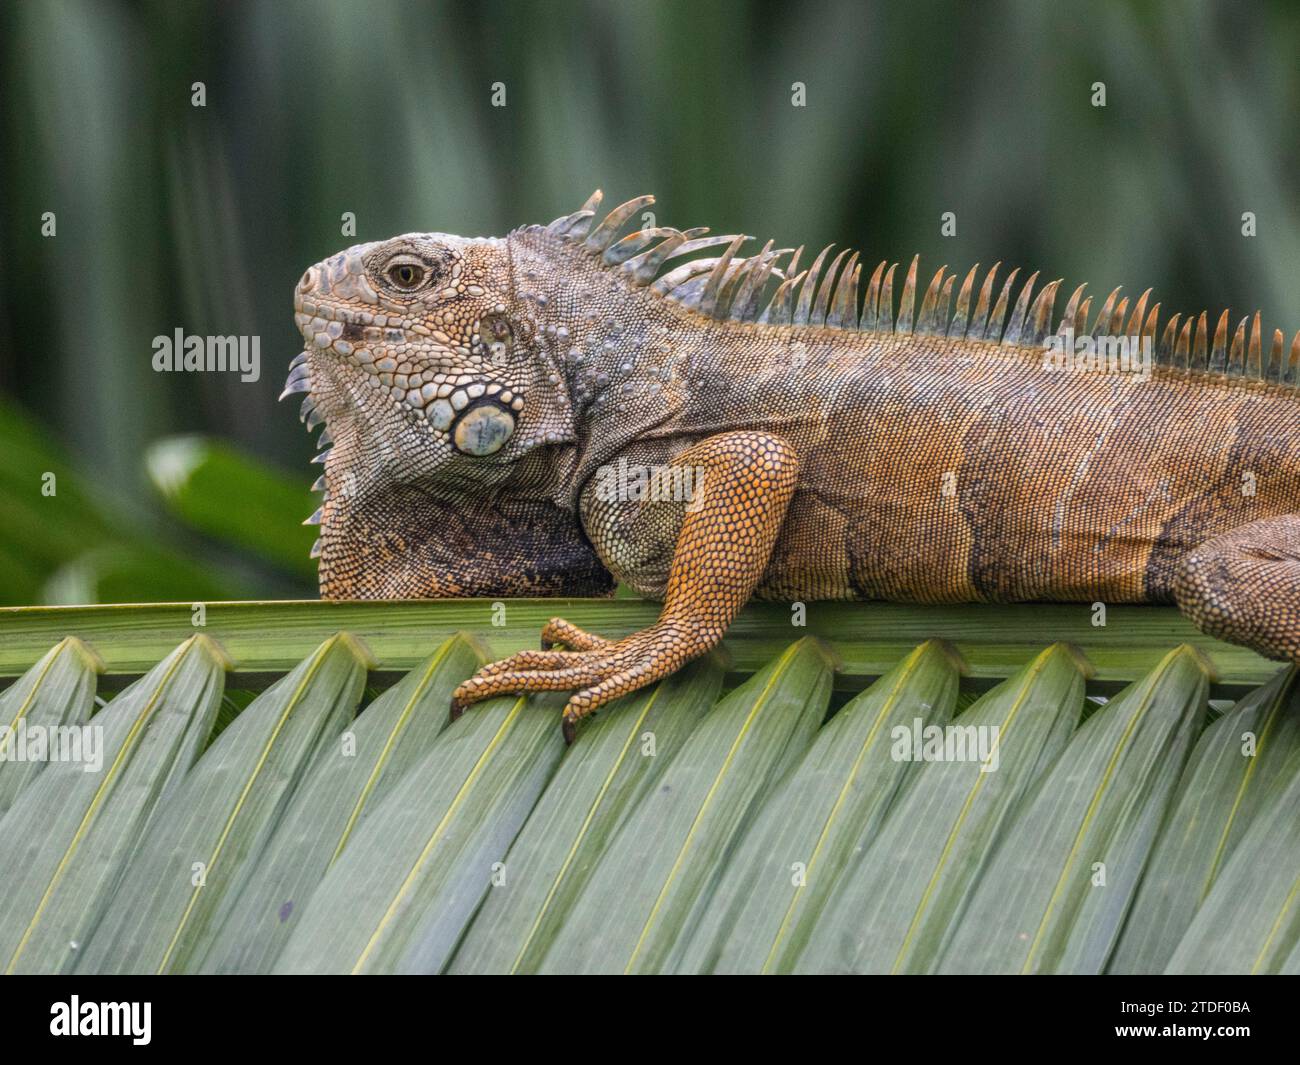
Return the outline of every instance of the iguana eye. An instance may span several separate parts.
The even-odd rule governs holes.
[[[423,266],[417,263],[409,261],[398,261],[388,268],[387,275],[390,282],[396,287],[403,290],[412,290],[417,288],[424,282],[427,272]]]

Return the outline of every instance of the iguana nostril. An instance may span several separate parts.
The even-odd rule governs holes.
[[[311,266],[303,275],[298,284],[298,291],[305,293],[310,291],[315,287],[316,281],[316,268]]]

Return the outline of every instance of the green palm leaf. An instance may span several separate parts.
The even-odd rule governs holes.
[[[1178,974],[1197,973],[1269,973],[1295,968],[1292,956],[1300,947],[1300,807],[1300,756],[1292,756],[1281,778],[1269,789],[1254,820],[1233,851],[1168,964],[1166,972]]]
[[[46,765],[44,761],[20,760],[16,755],[18,733],[36,728],[46,730],[66,725],[80,725],[89,719],[94,703],[97,673],[103,668],[88,648],[74,637],[67,637],[53,648],[21,678],[0,696],[0,816],[7,811],[21,790]]]
[[[206,752],[166,804],[160,804],[145,839],[132,860],[96,935],[80,956],[79,970],[99,972],[182,972],[194,965],[196,945],[203,939],[224,895],[235,892],[250,873],[253,860],[273,829],[286,800],[323,744],[333,743],[360,700],[365,672],[364,651],[348,636],[328,640],[313,655],[251,703]]]
[[[663,773],[658,787],[645,797],[621,827],[555,937],[540,966],[542,972],[652,972],[671,967],[693,923],[699,919],[734,836],[753,814],[756,801],[802,754],[825,713],[831,682],[831,662],[817,642],[803,639],[727,697],[704,719]]]
[[[729,862],[680,966],[684,971],[769,972],[786,970],[805,942],[845,868],[874,832],[898,789],[913,768],[913,763],[893,756],[894,728],[901,727],[910,735],[914,725],[946,724],[957,694],[957,673],[949,651],[934,641],[919,646],[882,679],[839,711],[821,730],[801,761],[773,792]]]
[[[477,601],[436,603],[226,603],[0,611],[0,669],[17,678],[0,697],[0,724],[87,724],[103,734],[103,768],[0,760],[0,793],[12,797],[0,820],[0,960],[13,972],[1043,972],[1274,972],[1300,969],[1300,847],[1293,810],[1300,799],[1300,718],[1295,671],[1267,667],[1207,639],[1162,655],[1153,652],[1183,624],[1159,609],[1127,619],[1129,645],[1098,641],[1101,680],[1130,682],[1116,697],[1092,690],[1093,714],[1077,724],[1095,662],[1063,644],[1030,652],[1033,633],[1061,620],[1058,608],[988,608],[980,628],[962,611],[832,605],[808,618],[835,640],[790,642],[787,616],[763,607],[746,612],[718,653],[601,711],[565,750],[557,724],[562,695],[486,702],[446,728],[449,692],[488,655],[523,646],[555,602],[510,604],[506,616]],[[569,602],[559,609],[606,633],[641,623],[649,604]],[[1238,700],[1207,726],[1205,655],[1228,673],[1212,694]],[[936,746],[916,763],[903,741],[936,724],[954,752]],[[95,684],[122,692],[91,714]],[[373,702],[353,722],[370,668]],[[899,646],[906,635],[927,630],[945,639]],[[832,686],[848,689],[827,721]],[[958,693],[956,662],[970,667]]]
[[[445,724],[451,691],[484,660],[482,648],[461,636],[445,642],[433,656],[378,698],[336,742],[326,748],[291,801],[262,858],[237,896],[229,894],[211,937],[196,951],[204,971],[269,972],[317,885],[345,847],[364,815],[386,796],[398,779],[425,756]]]
[[[158,809],[175,800],[179,781],[205,743],[221,699],[224,663],[210,640],[196,635],[141,680],[120,694],[88,725],[102,747],[97,771],[77,762],[54,762],[25,790],[0,824],[0,869],[5,873],[0,899],[0,952],[7,972],[59,972],[72,967],[116,889],[119,902],[126,901],[118,886],[144,826]]]
[[[475,708],[441,733],[426,757],[410,769],[377,807],[367,814],[309,902],[275,969],[281,972],[440,972],[495,875],[510,871],[499,868],[514,837],[561,757],[563,746],[558,727],[558,711],[564,700],[554,697],[535,700],[499,699]]]
[[[1039,780],[992,855],[966,911],[937,962],[938,972],[1095,972],[1103,969],[1144,865],[1145,857],[1205,711],[1207,680],[1203,664],[1187,647],[1169,653],[1147,678],[1131,686],[1087,720]]]
[[[1245,831],[1254,821],[1264,797],[1285,778],[1300,749],[1300,687],[1295,669],[1284,669],[1268,683],[1247,696],[1203,732],[1180,786],[1178,799],[1152,857],[1109,968],[1118,973],[1160,971],[1168,963]]]
[[[581,896],[599,858],[625,817],[660,779],[665,768],[705,712],[715,704],[723,675],[714,656],[698,661],[660,685],[615,704],[585,728],[581,743],[568,753],[506,857],[507,879],[489,892],[449,967],[452,973],[526,973],[535,970],[565,918]]]
[[[1083,677],[1076,654],[1057,643],[1019,672],[979,699],[956,719],[956,725],[998,729],[996,769],[974,761],[933,762],[922,765],[904,795],[894,804],[880,832],[848,869],[797,964],[801,972],[924,972],[933,964],[1003,825],[1042,770],[1064,748],[1078,720],[1083,698]]]

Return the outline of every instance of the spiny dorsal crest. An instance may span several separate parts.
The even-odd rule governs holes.
[[[545,230],[595,256],[608,268],[621,270],[631,282],[710,318],[767,325],[941,336],[1014,346],[1041,347],[1049,337],[1070,331],[1076,337],[1133,336],[1150,342],[1157,364],[1294,385],[1300,384],[1300,331],[1295,334],[1287,352],[1283,331],[1274,329],[1267,354],[1264,350],[1260,312],[1241,318],[1229,342],[1230,312],[1224,309],[1211,335],[1208,316],[1171,315],[1160,330],[1160,303],[1148,308],[1150,288],[1132,303],[1115,288],[1092,319],[1092,299],[1081,284],[1070,296],[1059,320],[1052,315],[1062,281],[1052,281],[1035,291],[1038,273],[1031,274],[1013,298],[1018,269],[1011,270],[993,299],[1000,262],[993,264],[976,291],[979,263],[955,286],[958,275],[941,266],[929,281],[915,315],[919,255],[910,262],[896,307],[893,288],[899,263],[877,265],[860,296],[862,267],[857,253],[842,251],[826,266],[833,245],[822,250],[806,270],[798,271],[803,249],[774,249],[770,240],[756,256],[739,256],[745,235],[706,236],[708,229],[647,228],[618,237],[628,220],[655,201],[652,196],[640,196],[613,209],[596,225],[603,194],[598,189],[578,211],[552,221]],[[690,260],[660,273],[667,263],[703,249],[726,246],[721,255]],[[777,262],[793,252],[784,268]]]

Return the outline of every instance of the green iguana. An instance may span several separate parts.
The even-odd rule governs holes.
[[[599,191],[578,212],[498,239],[417,233],[350,248],[307,270],[295,291],[296,318],[308,348],[294,359],[285,393],[306,392],[302,415],[310,428],[323,420],[324,504],[316,514],[321,595],[328,598],[598,595],[621,581],[665,605],[653,627],[613,642],[554,618],[542,631],[542,647],[484,667],[456,691],[451,712],[497,693],[574,690],[563,712],[565,731],[601,705],[670,673],[716,644],[747,599],[878,599],[922,603],[1051,601],[1174,602],[1202,630],[1280,659],[1300,659],[1300,333],[1287,350],[1278,331],[1265,352],[1258,313],[1230,333],[1226,310],[1211,335],[1207,318],[1170,318],[1157,339],[1160,306],[1109,295],[1094,318],[1081,285],[1054,318],[1059,281],[1035,290],[1036,273],[1014,294],[1015,270],[997,287],[996,274],[935,272],[916,312],[917,262],[913,260],[895,307],[896,265],[875,267],[862,296],[858,255],[822,253],[800,271],[801,248],[738,253],[744,238],[653,226],[619,237],[652,197],[632,199],[598,221]],[[1115,355],[1114,337],[1138,338],[1155,357],[1148,374]],[[1058,356],[1101,350],[1082,370]]]

